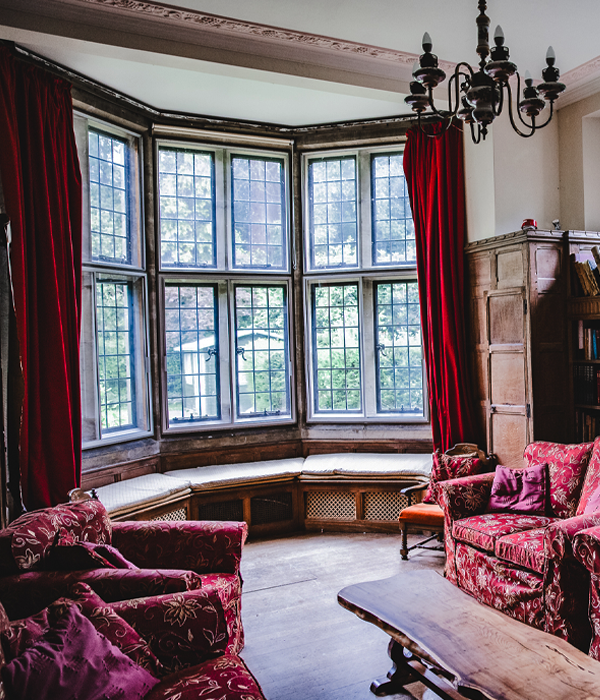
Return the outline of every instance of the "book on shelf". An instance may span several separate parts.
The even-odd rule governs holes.
[[[582,259],[580,254],[572,254],[572,266],[575,271],[584,295],[589,296],[600,296],[600,269],[596,262],[589,259]]]

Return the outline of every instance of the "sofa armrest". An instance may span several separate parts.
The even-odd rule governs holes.
[[[587,653],[592,635],[588,614],[588,608],[590,577],[585,564],[581,562],[575,551],[581,532],[593,526],[600,525],[600,512],[595,514],[583,515],[553,522],[545,528],[544,539],[545,568],[543,578],[545,609],[545,631],[567,640],[572,644]]]
[[[247,536],[247,524],[243,522],[211,521],[148,522],[144,521],[125,521],[113,523],[112,543],[129,561],[142,568],[155,568],[184,569],[200,573],[239,573],[242,548]]]
[[[598,525],[582,530],[576,533],[573,538],[573,549],[575,558],[592,574],[600,574],[600,513],[598,513]]]
[[[438,502],[444,511],[446,525],[462,518],[480,514],[484,512],[488,502],[494,477],[494,473],[483,473],[464,477],[438,482]]]
[[[137,631],[149,644],[152,651],[169,672],[198,664],[209,658],[224,653],[229,642],[228,630],[222,603],[216,591],[198,590],[113,602],[110,607]]]
[[[546,558],[561,559],[574,555],[574,538],[579,532],[600,526],[600,512],[591,514],[575,516],[564,520],[560,520],[550,524],[546,527],[544,535],[544,550]]]

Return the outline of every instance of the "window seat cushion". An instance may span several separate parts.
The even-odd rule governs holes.
[[[285,479],[293,479],[300,476],[303,465],[305,461],[303,458],[291,458],[287,459],[262,461],[247,463],[217,465],[167,471],[165,475],[187,480],[190,484],[193,491],[207,490],[234,485],[243,485],[247,483],[258,484]]]
[[[96,491],[98,498],[105,507],[110,516],[114,517],[141,506],[150,506],[165,503],[191,493],[189,479],[178,478],[159,473],[144,475],[98,487]]]
[[[350,478],[399,479],[407,478],[428,479],[432,469],[432,454],[386,453],[342,453],[338,454],[321,454],[308,456],[304,462],[301,478],[316,478],[324,476],[331,476],[341,478]]]

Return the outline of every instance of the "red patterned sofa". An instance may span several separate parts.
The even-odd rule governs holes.
[[[446,577],[478,600],[528,624],[559,636],[587,653],[592,633],[587,611],[589,572],[574,555],[573,538],[576,533],[594,525],[600,525],[600,512],[586,512],[600,483],[600,437],[595,442],[575,445],[540,442],[530,444],[524,451],[524,467],[540,464],[548,464],[548,487],[547,510],[544,515],[504,512],[486,513],[495,474],[482,474],[439,483],[439,498],[445,518]]]
[[[259,685],[240,658],[226,649],[228,636],[224,612],[216,592],[201,589],[107,604],[83,582],[70,586],[68,598],[59,599],[35,615],[11,622],[0,605],[0,698],[34,697],[38,700],[49,700],[57,697],[85,699],[110,698],[159,700],[265,700]]]
[[[163,594],[181,594],[183,600],[193,599],[192,591],[202,591],[202,595],[214,595],[222,608],[227,627],[226,651],[236,654],[243,646],[243,630],[241,620],[241,579],[239,571],[242,549],[248,531],[244,522],[147,522],[141,521],[111,522],[103,505],[97,500],[86,500],[34,511],[21,516],[0,532],[0,600],[10,619],[25,618],[37,613],[68,592],[72,584],[82,582],[87,584],[106,602],[114,603]]]
[[[579,531],[573,538],[573,548],[575,556],[586,568],[590,575],[589,604],[589,614],[592,626],[592,640],[589,653],[595,660],[600,660],[600,523],[596,526]]]

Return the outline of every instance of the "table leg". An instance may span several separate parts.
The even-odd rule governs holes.
[[[373,694],[379,697],[401,693],[404,685],[414,682],[418,679],[404,654],[404,649],[396,640],[391,639],[388,648],[388,654],[394,665],[387,674],[387,680],[376,680],[371,683],[370,689]],[[412,696],[406,695],[407,698]]]

